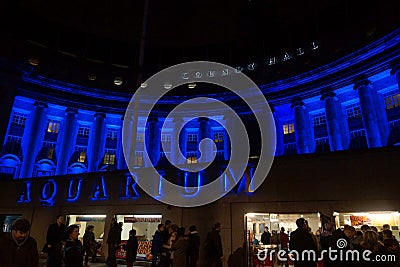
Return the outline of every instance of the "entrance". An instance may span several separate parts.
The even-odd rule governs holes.
[[[125,259],[126,251],[122,248],[129,238],[129,230],[135,229],[139,245],[138,249],[137,260],[140,261],[152,261],[151,248],[153,236],[162,220],[162,215],[158,214],[150,215],[131,214],[133,215],[116,215],[117,221],[118,223],[122,222],[121,247],[117,251],[117,259]]]

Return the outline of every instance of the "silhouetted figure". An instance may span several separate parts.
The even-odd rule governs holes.
[[[126,259],[127,267],[133,267],[133,265],[136,260],[138,248],[138,241],[136,235],[136,230],[133,229],[129,231],[129,238],[125,247],[126,253]]]
[[[79,234],[79,226],[77,225],[69,225],[66,231],[66,237],[67,235],[64,252],[64,257],[65,267],[83,267],[83,255],[84,251],[83,246],[81,242],[78,238]]]
[[[197,267],[198,262],[199,258],[200,244],[200,237],[197,231],[197,229],[195,225],[193,225],[189,227],[190,234],[189,232],[189,247],[188,256],[189,262],[188,266],[191,267]]]
[[[208,233],[206,243],[206,250],[209,263],[207,266],[212,267],[222,267],[222,263],[224,259],[222,245],[221,236],[220,238],[221,225],[220,223],[216,223],[212,231]]]
[[[64,223],[65,219],[63,215],[58,215],[56,218],[56,222],[52,224],[48,227],[46,238],[47,251],[48,255],[47,260],[47,267],[62,267],[62,240],[63,240],[66,227]]]

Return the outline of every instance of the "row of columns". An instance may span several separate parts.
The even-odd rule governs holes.
[[[35,102],[32,112],[27,121],[22,141],[22,149],[23,157],[20,174],[21,179],[32,176],[37,154],[38,154],[42,146],[47,125],[47,104],[42,102]],[[56,171],[56,175],[62,175],[67,174],[69,160],[74,152],[78,129],[79,128],[77,118],[78,110],[73,108],[67,108],[65,112],[65,116],[60,128],[56,148],[57,160]],[[103,157],[105,151],[106,135],[107,128],[105,121],[106,115],[103,113],[95,113],[94,120],[91,131],[89,136],[87,153],[88,163],[88,171],[93,172],[97,171]],[[118,168],[125,168],[122,146],[122,138],[118,137],[117,152],[116,150],[118,164]]]
[[[355,82],[354,88],[358,93],[362,116],[363,125],[366,133],[368,148],[379,147],[387,145],[390,130],[383,96],[377,92],[372,83],[367,79],[361,79]],[[324,101],[328,136],[331,151],[335,151],[348,149],[350,142],[350,134],[347,121],[347,117],[335,93],[331,91],[324,93],[321,97],[321,101]],[[315,144],[313,124],[308,110],[302,101],[295,101],[291,106],[294,111],[294,119],[296,142],[297,150],[298,154],[313,153],[315,149]],[[276,155],[284,155],[283,142],[283,130],[282,123],[279,118],[275,118],[277,133],[277,148]],[[399,71],[397,70],[395,74],[399,82]]]

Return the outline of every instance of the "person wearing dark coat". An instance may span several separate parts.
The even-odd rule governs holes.
[[[133,229],[129,231],[129,238],[126,245],[125,244],[126,258],[127,267],[133,267],[133,265],[136,260],[138,248],[138,241],[136,235],[136,230]]]
[[[188,266],[191,267],[197,267],[198,262],[199,258],[200,244],[200,237],[197,231],[197,229],[195,225],[193,225],[189,227],[190,234],[189,235],[189,247],[188,254],[189,262]]]
[[[83,246],[81,242],[78,238],[79,234],[79,226],[77,225],[69,225],[66,231],[66,235],[67,237],[65,242],[64,255],[64,259],[65,267],[83,267],[83,255],[84,251]]]
[[[2,235],[0,239],[0,267],[38,267],[39,258],[36,240],[29,236],[30,224],[28,220],[24,219],[19,219],[14,223],[12,232]]]
[[[111,224],[106,243],[108,244],[108,257],[106,263],[107,263],[107,267],[115,267],[117,266],[116,259],[116,253],[117,249],[121,242],[121,231],[122,231],[121,227],[117,222],[116,218],[112,218]]]
[[[272,236],[270,232],[269,233],[269,228],[267,227],[265,227],[264,232],[261,236],[261,243],[262,241],[263,245],[266,245],[271,244],[271,238]]]
[[[178,229],[176,238],[173,242],[171,248],[173,252],[173,267],[187,267],[187,251],[189,247],[189,242],[188,240],[185,236],[185,228],[182,227]]]
[[[89,225],[86,229],[83,238],[83,246],[85,253],[85,263],[87,266],[89,259],[89,257],[93,257],[92,258],[91,262],[96,262],[97,246],[97,241],[96,243],[94,232],[93,234],[94,227],[93,225]]]
[[[317,248],[315,244],[312,236],[306,228],[306,223],[304,218],[300,218],[296,220],[297,229],[291,233],[290,238],[289,247],[291,251],[296,251],[299,255],[292,254],[294,259],[295,259],[294,264],[295,267],[317,267]],[[304,259],[302,256],[304,251],[312,252],[304,254]],[[310,259],[309,257],[310,254]]]
[[[43,251],[48,253],[47,262],[47,267],[62,267],[62,242],[64,234],[66,227],[64,223],[64,216],[59,214],[56,218],[56,222],[52,224],[48,227],[46,238],[46,244]]]
[[[157,257],[161,257],[160,256],[163,250],[163,231],[165,230],[164,225],[165,224],[160,224],[159,223],[158,228],[153,237],[151,251],[152,257],[153,257],[151,266],[154,267],[157,265]]]
[[[223,254],[222,243],[220,233],[221,229],[221,225],[220,223],[216,223],[212,231],[207,234],[206,246],[206,250],[208,258],[209,264],[206,266],[215,267],[222,267],[224,258]]]

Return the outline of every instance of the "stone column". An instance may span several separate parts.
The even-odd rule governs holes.
[[[400,90],[400,62],[396,63],[398,64],[394,64],[390,73],[391,75],[395,76],[396,80],[398,84],[398,90]]]
[[[186,135],[185,128],[182,128],[182,129],[178,137],[178,132],[180,128],[184,125],[184,120],[180,117],[175,117],[173,121],[174,125],[173,132],[171,138],[171,159],[172,163],[177,164],[184,164],[186,159]],[[183,157],[179,157],[179,156],[180,151],[183,155]]]
[[[302,101],[296,101],[290,106],[294,109],[295,121],[295,131],[297,150],[298,154],[310,153],[314,153],[315,147],[314,132],[310,122],[309,113],[306,108]]]
[[[160,128],[158,124],[158,119],[155,117],[150,117],[147,122],[146,138],[145,138],[146,143],[145,143],[149,158],[153,166],[157,166],[157,164],[160,158],[160,154],[161,136]]]
[[[47,118],[46,114],[47,104],[42,102],[35,102],[33,109],[30,115],[29,120],[26,125],[22,141],[22,146],[23,160],[20,173],[20,178],[32,177],[33,168],[34,166],[36,157],[42,145],[47,124]]]
[[[384,108],[382,108],[383,100],[382,96],[378,94],[373,86],[369,80],[365,79],[362,79],[358,81],[357,80],[353,88],[358,91],[360,101],[360,105],[362,114],[363,123],[366,133],[368,147],[380,147],[387,144],[388,137],[389,133],[389,127],[386,112]]]
[[[57,154],[57,160],[56,175],[62,175],[67,174],[68,164],[74,150],[76,140],[77,132],[77,118],[78,110],[73,108],[67,108],[65,112],[65,118],[63,123],[63,127],[61,129],[61,133],[58,140],[58,144],[56,148]]]
[[[275,154],[276,156],[280,156],[284,155],[284,141],[283,128],[283,124],[279,117],[277,115],[276,111],[271,106],[271,111],[273,112],[274,122],[275,122],[276,134],[276,149]]]
[[[348,125],[344,118],[343,113],[335,93],[333,92],[325,92],[321,97],[321,101],[324,101],[325,105],[325,109],[327,124],[327,128],[329,140],[330,148],[331,151],[346,150],[348,147],[350,138],[349,134]]]
[[[117,148],[116,155],[117,153],[117,169],[122,170],[127,169],[127,166],[123,150],[123,145],[122,147],[123,142],[122,135],[122,124],[120,129],[118,133]],[[124,116],[123,117],[122,115],[121,120],[123,123]],[[128,137],[124,137],[128,139],[130,138]]]
[[[198,143],[197,148],[198,146],[198,151],[199,159],[201,159],[202,160],[198,162],[211,162],[212,160],[213,148],[211,144],[206,145],[204,151],[203,149],[204,155],[200,153],[200,141],[206,138],[213,140],[211,136],[211,126],[208,118],[204,117],[200,117],[198,120],[199,124],[199,134]]]
[[[94,116],[94,123],[91,129],[91,132],[89,137],[88,158],[88,172],[94,172],[98,170],[98,167],[103,157],[105,149],[106,131],[105,132],[106,127],[105,123],[106,113],[96,113]]]

